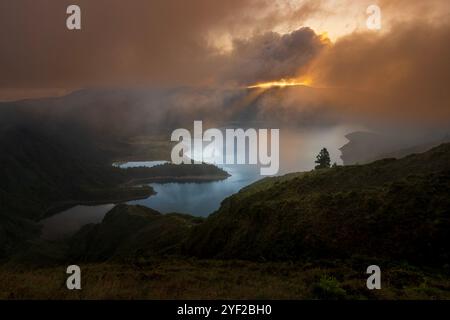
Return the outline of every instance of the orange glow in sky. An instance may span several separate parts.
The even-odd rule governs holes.
[[[253,89],[257,88],[266,89],[277,87],[281,88],[285,87],[296,86],[310,86],[312,82],[310,79],[298,80],[300,79],[281,79],[281,80],[266,82],[259,83],[248,86],[246,87],[249,89]]]

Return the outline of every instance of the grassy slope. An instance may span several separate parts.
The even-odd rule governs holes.
[[[146,260],[138,263],[81,263],[82,277],[82,291],[70,291],[66,289],[66,265],[47,268],[23,269],[0,266],[0,299],[450,299],[450,277],[441,270],[429,269],[420,269],[407,265],[383,263],[382,290],[367,290],[365,270],[369,262],[356,260],[348,261],[317,261],[313,263],[269,262],[263,263],[233,260],[204,260],[172,258]]]
[[[400,160],[383,160],[368,165],[342,167],[277,178],[270,178],[249,187],[224,201],[220,209],[193,232],[186,246],[186,253],[205,258],[237,258],[271,260],[276,259],[295,259],[307,257],[348,257],[356,254],[396,259],[403,259],[426,264],[450,262],[450,237],[448,231],[450,227],[450,144],[446,144],[420,155],[413,155]]]
[[[138,206],[119,205],[107,213],[101,224],[84,226],[70,241],[68,256],[71,260],[84,261],[129,260],[144,259],[148,257],[164,255],[179,252],[179,246],[187,237],[192,227],[202,222],[204,219],[180,214],[162,214],[146,207]]]
[[[5,264],[0,270],[0,278],[4,284],[0,290],[0,297],[9,298],[222,298],[363,299],[450,299],[450,271],[448,267],[449,189],[450,145],[444,145],[424,154],[411,156],[401,160],[384,160],[369,165],[344,167],[307,173],[301,173],[261,180],[224,201],[219,211],[205,220],[177,214],[162,215],[150,209],[137,206],[119,206],[108,214],[100,225],[86,227],[74,237],[58,266],[18,270],[18,263]],[[65,270],[61,266],[75,262],[82,263],[84,279],[83,291],[71,294],[64,288]],[[376,264],[382,266],[382,291],[368,291],[365,286],[367,265]]]

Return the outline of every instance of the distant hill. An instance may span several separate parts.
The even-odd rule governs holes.
[[[364,132],[359,131],[345,135],[349,142],[340,148],[342,155],[341,155],[344,165],[363,164],[369,163],[378,160],[388,158],[400,158],[415,153],[419,153],[427,151],[439,145],[450,141],[450,136],[434,137],[422,137],[422,139],[413,139],[412,141],[406,138],[401,138],[397,136],[387,135],[368,132]]]

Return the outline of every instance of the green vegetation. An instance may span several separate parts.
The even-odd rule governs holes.
[[[151,196],[154,192],[151,187],[141,184],[159,179],[164,181],[178,178],[186,181],[208,179],[223,179],[229,176],[226,172],[212,165],[205,164],[177,166],[168,164],[151,168],[136,168],[124,170],[111,166],[110,158],[106,156],[81,134],[78,141],[69,127],[66,135],[56,135],[43,128],[15,125],[0,127],[0,182],[0,241],[0,261],[6,259],[18,249],[22,250],[30,240],[39,236],[39,228],[36,222],[45,217],[79,204],[119,203]]]
[[[82,291],[68,291],[65,285],[67,265],[30,269],[6,266],[0,267],[0,299],[329,299],[361,299],[450,299],[450,276],[439,269],[421,269],[389,263],[383,263],[382,290],[367,290],[364,270],[369,262],[352,260],[348,261],[336,260],[308,262],[254,262],[238,260],[202,260],[180,257],[165,257],[129,262],[81,263],[82,275]]]
[[[107,213],[101,224],[84,226],[69,242],[68,258],[78,261],[134,260],[139,259],[145,259],[152,256],[159,256],[179,252],[179,246],[187,237],[192,227],[203,221],[203,219],[181,214],[168,214],[164,215],[147,207],[119,205]]]
[[[44,217],[79,203],[88,203],[117,202],[146,197],[150,196],[154,191],[149,186],[136,187],[126,187],[122,185],[128,179],[121,170],[110,166],[107,159],[101,156],[98,151],[89,143],[82,144],[78,141],[72,141],[71,136],[65,137],[56,136],[42,129],[23,127],[18,125],[0,128],[0,178],[2,182],[0,186],[0,235],[0,260],[5,259],[11,254],[24,246],[32,238],[36,238],[39,234],[39,229],[36,222]]]
[[[423,265],[446,264],[450,262],[449,220],[450,196],[450,145],[446,144],[423,154],[413,155],[400,160],[389,159],[362,166],[348,166],[314,171],[298,175],[270,178],[247,188],[223,201],[221,208],[193,231],[185,247],[187,254],[203,258],[236,258],[260,261],[275,260],[295,260],[309,258],[346,258],[356,255],[407,261]]]
[[[242,299],[450,299],[450,240],[448,231],[450,226],[450,143],[427,152],[398,160],[386,159],[366,165],[337,167],[263,179],[224,200],[219,210],[205,219],[175,213],[164,215],[146,207],[118,205],[106,215],[102,223],[86,226],[67,241],[52,243],[30,239],[21,241],[32,244],[18,250],[0,269],[0,298],[132,299],[137,298]],[[82,264],[84,289],[79,292],[70,292],[64,288],[65,266],[74,262]],[[382,268],[382,290],[371,291],[366,288],[366,267],[374,263]],[[4,215],[2,226],[10,236],[19,232],[15,228],[33,233],[36,229],[22,220],[9,221]]]
[[[323,148],[317,156],[315,163],[316,163],[315,169],[321,169],[330,168],[331,162],[329,153],[327,149],[325,148]]]
[[[128,179],[121,170],[110,166],[106,159],[101,157],[95,149],[90,145],[81,146],[77,143],[71,144],[66,139],[55,137],[46,132],[17,127],[3,129],[0,138],[0,145],[2,149],[0,156],[0,164],[2,168],[0,172],[0,179],[2,183],[0,187],[1,200],[0,205],[0,212],[34,220],[42,218],[52,207],[69,202],[74,203],[115,199],[120,201],[121,197],[131,198],[135,192],[137,198],[151,194],[151,188],[124,188],[120,185]]]
[[[139,183],[152,182],[156,181],[161,182],[173,182],[180,181],[191,182],[217,180],[227,179],[229,175],[226,171],[211,164],[204,163],[200,164],[183,164],[177,165],[169,163],[162,164],[149,168],[142,167],[123,169],[126,175],[132,180],[127,183],[132,185]]]

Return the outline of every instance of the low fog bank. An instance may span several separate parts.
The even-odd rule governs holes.
[[[213,127],[266,128],[281,128],[280,145],[281,171],[311,170],[316,153],[323,147],[329,148],[333,162],[341,164],[341,151],[347,154],[342,157],[345,164],[361,163],[404,150],[414,151],[419,146],[427,147],[449,140],[449,126],[442,120],[438,123],[425,122],[421,123],[414,119],[380,116],[367,115],[356,110],[343,111],[327,102],[328,90],[301,86],[291,88],[254,89],[238,88],[203,88],[181,87],[176,88],[94,89],[81,90],[62,97],[25,100],[0,104],[0,123],[1,129],[13,126],[31,127],[50,132],[54,135],[92,142],[100,148],[114,149],[111,145],[125,143],[136,137],[154,137],[169,142],[171,132],[178,127],[192,130],[194,120],[202,120],[204,129]],[[352,134],[355,132],[368,132],[373,134]]]

